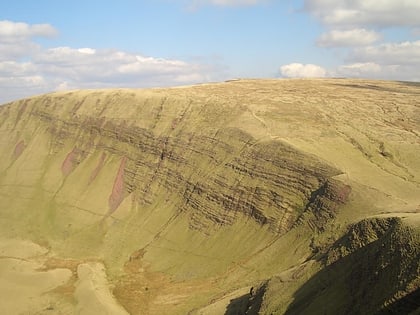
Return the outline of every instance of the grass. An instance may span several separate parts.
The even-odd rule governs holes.
[[[412,227],[417,228],[420,190],[418,86],[398,82],[326,79],[322,80],[244,80],[171,89],[74,91],[53,93],[0,107],[0,203],[2,207],[0,213],[0,236],[7,238],[22,238],[45,244],[58,258],[82,261],[95,259],[104,263],[118,299],[130,312],[184,314],[192,310],[199,315],[200,309],[218,301],[217,309],[223,309],[219,301],[233,292],[241,292],[231,300],[241,301],[242,289],[271,279],[261,309],[280,313],[294,308],[310,291],[319,296],[312,304],[338,310],[343,304],[326,305],[324,300],[336,301],[345,289],[337,282],[337,290],[319,294],[323,264],[313,261],[313,244],[327,251],[346,232],[349,225],[371,216],[386,215],[399,216]],[[329,177],[333,177],[352,187],[350,198],[327,223],[323,232],[311,230],[306,223],[296,224],[310,197]],[[110,217],[108,200],[123,157],[127,159],[124,174],[124,200]],[[62,172],[63,161],[76,148],[72,171]],[[129,257],[140,250],[144,252],[137,267],[144,271],[134,270]],[[19,156],[12,155],[21,140],[26,145]],[[340,269],[336,273],[344,279],[347,275]],[[351,268],[352,260],[341,268]],[[135,302],[140,295],[144,305]],[[143,290],[143,282],[147,283],[147,292]]]

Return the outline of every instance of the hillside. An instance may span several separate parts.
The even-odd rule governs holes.
[[[68,314],[239,314],[413,314],[420,311],[420,83],[339,79],[316,80],[241,80],[168,89],[127,89],[56,92],[10,103],[0,107],[0,291],[4,298],[0,305],[1,313]]]

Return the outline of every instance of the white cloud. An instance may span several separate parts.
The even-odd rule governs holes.
[[[10,20],[2,20],[0,23],[0,40],[1,42],[9,40],[14,41],[19,40],[23,38],[38,37],[51,37],[57,35],[57,32],[55,28],[48,24],[36,24],[30,25],[26,23],[9,21]]]
[[[338,76],[371,78],[393,80],[420,81],[420,41],[408,42],[397,43],[384,43],[376,45],[357,48],[351,51],[347,60],[350,64],[341,65],[334,71],[334,75]]]
[[[420,40],[412,42],[408,41],[399,43],[384,43],[379,45],[363,47],[353,50],[350,55],[349,60],[363,62],[367,62],[374,61],[386,65],[411,65],[420,71]]]
[[[385,43],[358,48],[351,51],[346,64],[339,66],[334,70],[329,72],[334,76],[369,78],[392,80],[420,81],[420,41],[412,42],[390,43]]]
[[[387,38],[390,29],[415,36],[420,28],[420,21],[418,17],[420,10],[420,1],[416,0],[305,0],[304,9],[322,23],[326,30],[317,40],[317,45],[321,47],[339,47],[343,48],[339,53],[343,57],[343,64],[338,66],[334,69],[329,69],[328,74],[332,76],[340,76],[404,80],[410,80],[415,81],[420,80],[420,41],[410,41],[410,37],[406,37],[404,42],[383,42],[383,38]]]
[[[4,61],[0,63],[0,73],[4,76],[20,76],[29,74],[33,74],[37,71],[36,70],[33,64],[29,62]]]
[[[347,60],[348,63],[339,66],[335,69],[328,72],[332,76],[359,78],[380,79],[395,80],[420,81],[420,40],[413,42],[391,43],[386,43],[354,49]]]
[[[25,23],[8,21],[3,19],[0,23],[0,61],[12,60],[24,57],[33,52],[39,51],[39,45],[30,40],[35,37],[51,37],[56,35],[57,31],[49,24],[38,24],[30,25]]]
[[[30,25],[23,23],[16,23],[8,21],[0,21],[0,53],[0,103],[15,99],[56,90],[82,88],[127,87],[142,87],[169,86],[204,82],[222,79],[224,69],[212,64],[196,63],[173,59],[149,57],[117,50],[100,50],[89,47],[78,48],[66,47],[56,47],[47,49],[33,42],[32,37],[37,36],[53,36],[56,30],[47,24]]]
[[[328,32],[321,35],[317,42],[318,45],[322,47],[330,47],[361,46],[371,44],[377,41],[382,37],[376,32],[358,28],[359,29],[343,30],[333,30]]]
[[[150,57],[127,53],[122,51],[106,50],[96,50],[89,48],[76,49],[68,47],[59,47],[45,50],[34,56],[33,60],[46,76],[66,79],[67,84],[85,86],[93,83],[97,85],[119,85],[123,84],[128,85],[140,85],[144,86],[163,85],[168,85],[182,82],[181,77],[193,77],[201,81],[206,81],[205,73],[207,69],[202,65],[193,64],[184,61]],[[186,84],[192,81],[185,81]]]
[[[420,10],[420,1],[416,0],[305,0],[305,9],[319,19],[326,25],[345,25],[349,26],[372,25],[383,27],[396,26],[420,26],[419,14]]]
[[[327,73],[327,71],[323,68],[317,65],[311,64],[293,63],[281,66],[280,71],[281,75],[285,77],[293,78],[297,78],[299,77],[303,78],[310,77],[325,77]]]
[[[352,77],[362,77],[366,75],[371,75],[373,74],[378,75],[381,71],[382,70],[381,66],[373,62],[369,62],[365,63],[357,63],[346,65],[339,66],[337,70],[339,76]]]
[[[96,50],[91,48],[80,48],[79,47],[78,52],[85,54],[92,55],[96,53]]]
[[[416,81],[420,81],[419,69],[415,67],[404,65],[387,65],[379,64],[372,62],[368,62],[364,63],[359,63],[349,64],[343,65],[337,68],[333,75],[334,76],[338,76],[358,78],[384,79],[389,80],[397,80]]]

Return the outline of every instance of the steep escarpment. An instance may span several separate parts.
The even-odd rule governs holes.
[[[237,128],[203,129],[199,133],[182,131],[182,126],[175,127],[173,122],[163,134],[156,134],[152,129],[142,128],[123,120],[118,123],[108,119],[80,115],[73,111],[64,111],[66,99],[48,98],[22,104],[14,122],[18,126],[31,122],[35,129],[43,129],[49,136],[49,157],[54,157],[61,153],[66,155],[61,165],[61,171],[64,179],[70,175],[76,168],[95,153],[100,152],[101,158],[94,169],[90,169],[89,185],[94,185],[93,181],[107,157],[114,157],[120,159],[119,168],[115,176],[113,188],[109,196],[109,208],[107,214],[112,214],[128,195],[139,205],[153,204],[164,195],[173,195],[171,199],[176,200],[173,211],[185,213],[190,219],[190,227],[206,233],[215,226],[233,223],[238,215],[245,215],[262,225],[269,225],[270,229],[276,233],[283,233],[289,230],[304,211],[312,211],[308,206],[315,193],[322,198],[324,191],[321,187],[329,187],[333,185],[331,181],[327,185],[327,179],[341,172],[314,156],[306,154],[278,140],[257,140],[248,133]],[[175,113],[177,123],[186,125],[194,123],[187,118],[188,112]],[[13,157],[21,150],[22,140],[16,144]],[[60,111],[47,111],[51,103]],[[148,105],[141,101],[134,106],[143,107]],[[181,128],[179,133],[174,132],[175,128]]]
[[[350,227],[348,232],[331,247],[326,254],[325,259],[326,267],[301,287],[295,294],[296,299],[287,310],[286,314],[300,314],[304,313],[319,314],[325,313],[358,314],[407,314],[416,310],[420,307],[418,298],[420,287],[420,236],[419,231],[409,227],[398,218],[389,218],[387,219],[366,219]]]
[[[286,309],[281,306],[282,295],[290,284],[289,276],[297,279],[303,276],[302,270],[309,267],[301,267],[290,271],[290,275],[280,274],[259,286],[256,290],[261,297],[258,301],[247,295],[242,312],[246,314],[394,314],[410,314],[419,309],[420,273],[420,235],[418,229],[414,229],[405,223],[398,217],[366,219],[350,226],[347,232],[331,246],[327,248],[316,260],[311,262],[312,267],[323,268],[317,272],[299,288],[293,293],[293,301]],[[257,313],[253,310],[258,307]]]
[[[241,80],[230,82],[172,89],[77,91],[52,93],[0,106],[0,250],[3,241],[24,244],[36,242],[42,249],[42,256],[26,256],[32,272],[56,270],[73,276],[54,290],[42,292],[42,304],[36,311],[54,310],[65,314],[89,306],[138,314],[201,314],[342,313],[407,312],[415,310],[418,293],[418,220],[420,188],[418,87],[396,82],[369,82],[350,80]],[[89,279],[100,279],[99,295],[89,302]],[[0,269],[6,263],[7,270],[12,270],[9,258],[0,257]],[[102,296],[109,302],[101,305]]]
[[[322,232],[326,227],[328,222],[336,216],[340,206],[344,204],[348,201],[351,190],[351,186],[345,184],[335,179],[329,179],[317,190],[313,192],[305,209],[302,215],[299,219],[298,223],[305,223],[309,225],[313,231]]]

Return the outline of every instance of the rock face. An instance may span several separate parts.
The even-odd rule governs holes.
[[[417,236],[420,187],[420,165],[417,158],[420,117],[417,86],[388,82],[377,83],[346,80],[281,80],[263,81],[239,81],[174,89],[85,91],[54,93],[0,106],[0,204],[4,205],[0,211],[0,237],[25,238],[47,245],[55,255],[89,262],[93,259],[103,260],[115,287],[115,295],[127,311],[136,314],[175,314],[215,312],[280,313],[312,313],[316,306],[334,295],[335,282],[326,276],[330,271],[339,276],[345,289],[330,313],[349,313],[350,305],[359,305],[358,312],[373,312],[397,309],[415,310],[414,306],[404,308],[403,298],[417,295],[419,273]],[[236,297],[230,305],[220,306],[227,292],[242,292],[247,286],[255,286],[256,295]],[[370,303],[362,302],[375,278],[379,281]],[[363,219],[380,213],[389,213],[404,219]],[[286,295],[282,285],[291,283]],[[381,273],[388,265],[392,273]],[[344,301],[347,293],[354,298]],[[272,297],[282,295],[280,300]]]
[[[85,160],[95,152],[101,152],[102,156],[97,168],[92,170],[91,178],[96,177],[106,156],[115,156],[121,160],[109,198],[109,213],[115,212],[125,197],[129,195],[140,205],[152,204],[163,195],[174,194],[177,201],[176,210],[190,216],[190,227],[205,232],[217,225],[232,224],[238,215],[244,215],[263,225],[268,225],[274,233],[286,233],[304,211],[332,211],[344,196],[331,194],[336,182],[326,180],[341,172],[312,155],[306,154],[278,140],[258,140],[239,128],[228,128],[204,130],[199,133],[182,131],[172,135],[172,130],[181,123],[191,124],[185,116],[188,112],[178,113],[166,134],[156,134],[151,129],[139,127],[124,120],[118,123],[107,119],[78,114],[74,107],[67,109],[67,99],[62,96],[23,102],[24,110],[19,110],[15,123],[19,125],[27,121],[37,121],[36,127],[48,132],[51,156],[65,149],[67,143],[75,144],[62,163],[61,170],[64,177],[68,176]],[[17,156],[24,144],[20,139],[12,156]],[[148,109],[146,100],[139,99],[135,106]],[[87,101],[79,100],[76,110],[80,110]],[[49,110],[50,106],[61,110]],[[163,98],[154,102],[164,102]],[[332,204],[326,205],[325,199]]]

